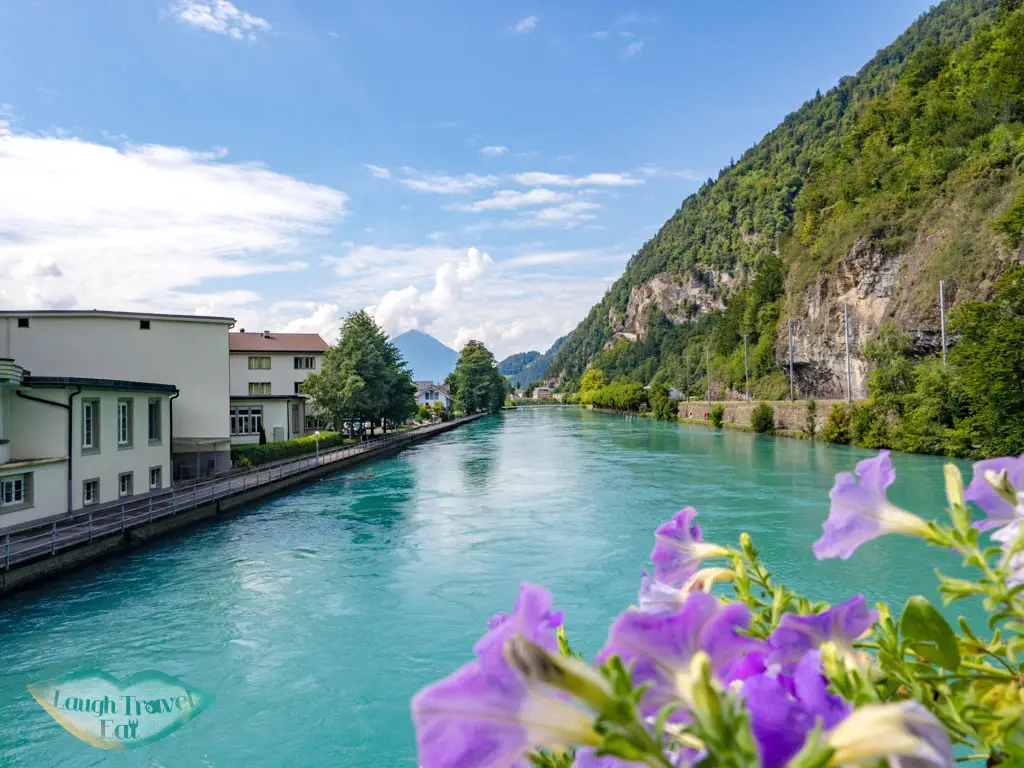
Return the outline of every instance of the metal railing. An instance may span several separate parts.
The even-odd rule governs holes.
[[[58,551],[109,536],[120,535],[129,530],[222,499],[246,492],[316,468],[339,462],[356,455],[369,452],[389,443],[407,441],[412,434],[418,436],[452,427],[456,424],[478,418],[474,415],[401,431],[369,439],[364,443],[345,445],[323,450],[316,453],[274,463],[184,486],[178,485],[138,498],[92,507],[46,523],[31,523],[7,529],[0,540],[0,567],[5,570],[25,561],[55,555]]]

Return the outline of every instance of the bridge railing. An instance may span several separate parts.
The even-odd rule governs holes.
[[[420,435],[448,428],[457,423],[472,420],[477,416],[468,416],[444,422],[416,427],[372,438],[362,443],[340,446],[228,475],[195,482],[186,486],[179,485],[122,501],[93,506],[45,523],[30,523],[6,529],[0,540],[0,568],[7,571],[13,566],[26,561],[54,555],[59,551],[106,537],[120,535],[127,531],[205,504],[246,492],[316,468],[332,464],[390,443],[407,441],[410,435]]]

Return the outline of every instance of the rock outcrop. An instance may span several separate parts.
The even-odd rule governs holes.
[[[622,339],[631,341],[643,340],[646,336],[651,312],[656,309],[662,312],[674,323],[688,322],[695,317],[725,308],[723,297],[728,294],[734,278],[726,272],[705,273],[695,276],[671,274],[666,272],[655,275],[645,282],[632,288],[624,316],[616,315],[613,309],[609,315],[609,323],[615,331],[607,347]]]

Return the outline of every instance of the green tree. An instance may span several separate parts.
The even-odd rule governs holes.
[[[950,328],[959,338],[949,355],[950,364],[955,367],[955,375],[964,391],[966,415],[956,430],[961,453],[990,456],[1016,454],[1024,450],[1024,326],[1024,267],[1016,267],[997,281],[992,301],[966,303],[953,314]]]
[[[360,311],[345,316],[337,343],[326,352],[322,371],[309,375],[302,388],[310,397],[311,410],[316,415],[332,419],[338,430],[344,423],[361,422],[386,427],[404,420],[416,412],[415,391],[411,375],[400,353],[368,313]]]
[[[450,388],[454,401],[456,410],[466,414],[499,410],[504,403],[508,390],[507,380],[499,372],[493,355],[480,341],[469,341],[464,347],[454,370],[446,379],[446,383]]]

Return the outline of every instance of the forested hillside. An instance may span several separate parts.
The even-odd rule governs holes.
[[[843,301],[850,305],[857,382],[866,386],[868,363],[862,351],[883,323],[891,321],[910,336],[914,354],[935,350],[938,279],[950,282],[950,305],[988,297],[994,279],[1018,257],[1024,222],[1024,199],[1017,193],[1024,149],[1024,15],[1017,0],[948,0],[922,16],[899,39],[826,94],[813,97],[715,179],[702,186],[631,259],[623,275],[581,323],[553,361],[548,374],[576,382],[589,365],[601,368],[609,381],[622,377],[638,383],[668,383],[700,393],[707,384],[705,351],[709,349],[717,397],[744,386],[744,335],[755,396],[771,399],[789,393],[783,363],[788,349],[788,321],[792,319],[799,391],[806,396],[841,394],[846,382],[840,370]]]
[[[540,381],[546,378],[551,362],[557,353],[570,336],[566,335],[556,340],[544,354],[534,351],[513,354],[501,361],[499,365],[499,372],[507,378],[512,386],[516,388],[523,388],[536,381]]]

